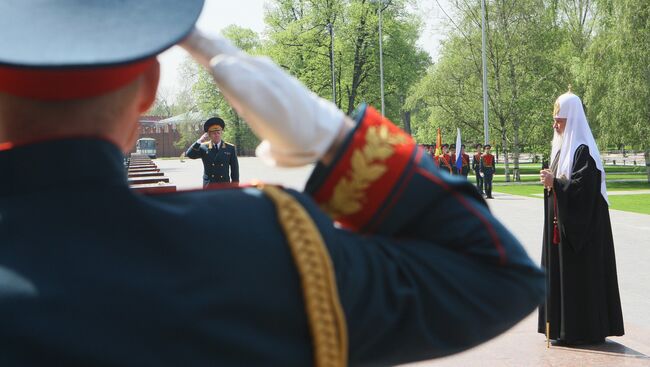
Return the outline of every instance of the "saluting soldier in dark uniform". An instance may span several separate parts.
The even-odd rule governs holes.
[[[439,357],[471,348],[509,329],[538,307],[544,296],[544,276],[514,236],[496,218],[468,182],[441,173],[410,136],[373,109],[362,104],[352,118],[311,91],[267,58],[250,56],[220,36],[209,38],[193,28],[204,2],[199,0],[39,1],[0,1],[0,23],[7,32],[0,48],[0,346],[1,367],[62,366],[358,366],[393,365]],[[226,99],[262,141],[255,153],[266,163],[282,167],[315,165],[304,192],[268,185],[209,188],[205,190],[149,195],[130,190],[123,167],[123,152],[128,152],[137,140],[138,116],[148,110],[155,100],[160,73],[156,55],[178,43],[209,71]]]
[[[482,155],[480,160],[481,164],[480,170],[484,177],[485,194],[487,199],[492,199],[492,184],[493,176],[495,172],[495,161],[494,156],[490,153],[491,147],[490,143],[484,146],[485,151]]]
[[[482,144],[478,143],[477,142],[476,146],[476,154],[473,155],[472,168],[475,172],[476,184],[478,190],[481,195],[485,194],[484,193],[484,186],[483,177],[481,174],[481,164],[482,148]]]
[[[237,156],[235,146],[222,140],[222,135],[225,128],[225,122],[220,118],[214,117],[207,120],[204,124],[204,133],[186,152],[187,157],[193,159],[201,158],[204,166],[203,183],[204,188],[210,184],[219,183],[239,183],[239,169]]]

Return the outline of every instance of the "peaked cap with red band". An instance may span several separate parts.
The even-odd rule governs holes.
[[[205,0],[86,0],[81,2],[74,0],[2,0],[0,4],[0,22],[3,26],[0,44],[0,92],[28,98],[44,100],[61,100],[83,98],[104,94],[127,84],[136,78],[153,64],[156,55],[182,40],[192,29],[202,9]]]

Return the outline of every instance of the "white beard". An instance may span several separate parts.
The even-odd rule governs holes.
[[[552,142],[552,152],[556,152],[560,150],[562,146],[563,140],[563,135],[556,132],[554,132],[554,134]],[[550,157],[551,161],[552,160],[556,157]]]

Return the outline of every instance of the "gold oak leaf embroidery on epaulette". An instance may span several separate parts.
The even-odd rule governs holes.
[[[365,193],[369,185],[378,180],[382,175],[388,171],[388,167],[385,161],[394,154],[395,146],[407,142],[402,134],[390,135],[387,125],[373,126],[368,129],[365,136],[366,144],[354,150],[351,157],[351,168],[348,177],[343,177],[335,186],[331,199],[323,205],[323,209],[333,218],[337,219],[345,215],[350,215],[362,210],[366,198]]]

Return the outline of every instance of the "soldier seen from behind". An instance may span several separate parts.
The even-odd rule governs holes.
[[[311,91],[268,58],[248,55],[220,36],[208,37],[193,28],[204,2],[200,0],[118,0],[59,1],[27,0],[0,2],[3,45],[0,49],[0,356],[1,367],[62,366],[342,366],[395,365],[457,353],[484,342],[508,330],[534,310],[544,298],[544,275],[512,234],[496,218],[468,182],[443,175],[410,136],[371,107],[363,105],[350,117]],[[262,161],[277,167],[315,165],[304,192],[268,185],[233,187],[220,185],[203,190],[147,195],[129,189],[122,159],[137,140],[138,119],[155,101],[160,71],[156,55],[178,43],[211,74],[220,92],[262,142],[255,152]]]

